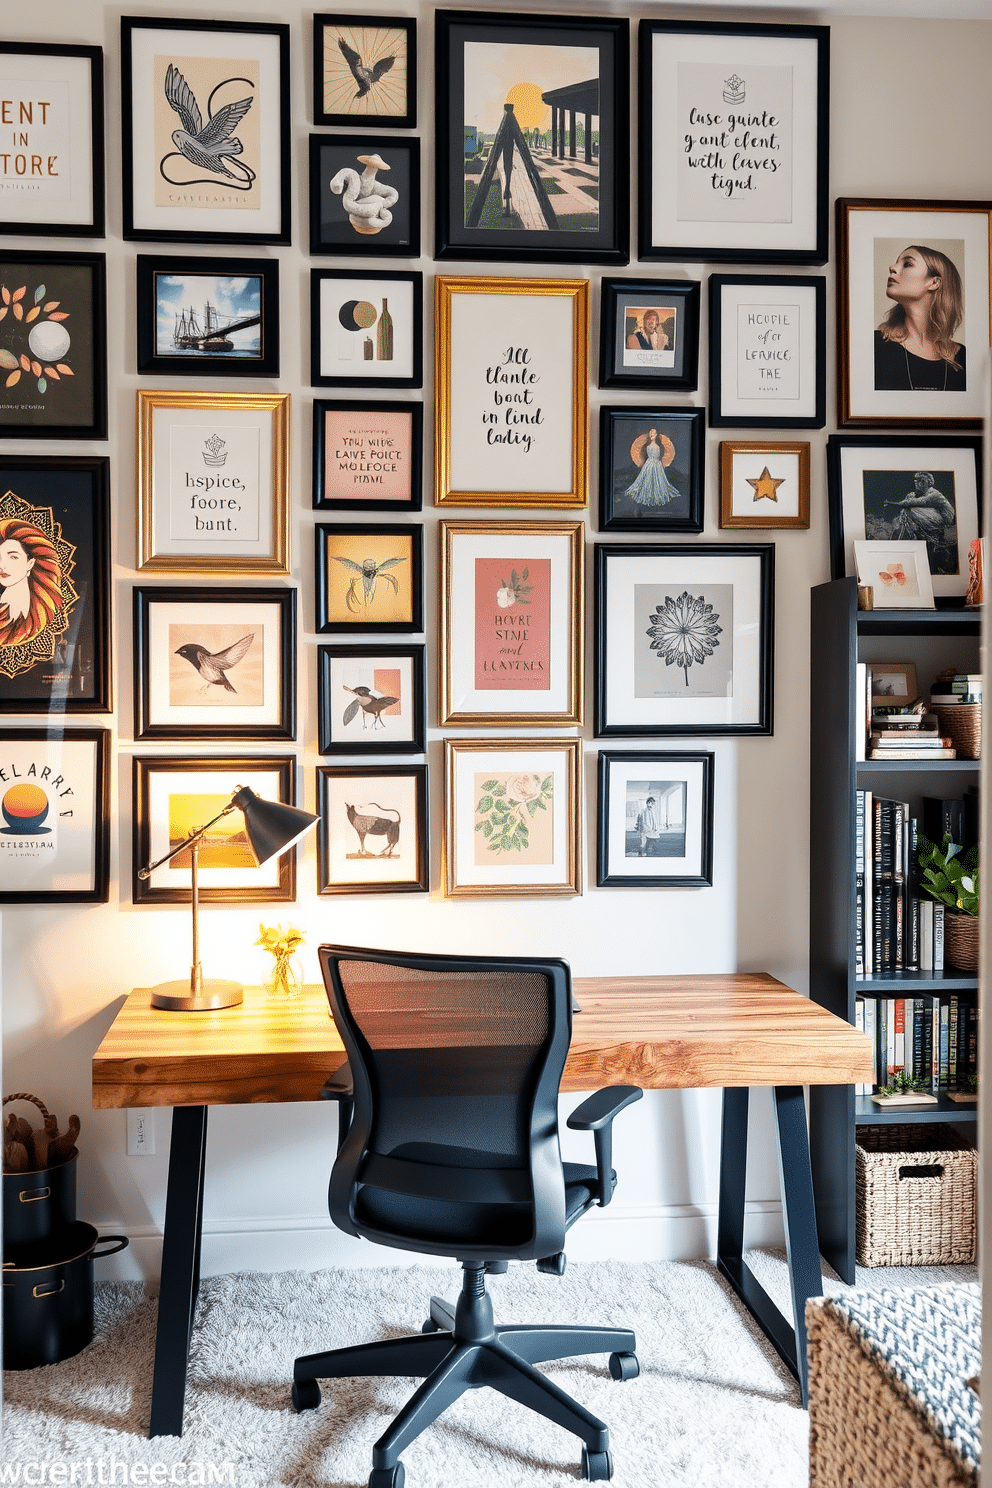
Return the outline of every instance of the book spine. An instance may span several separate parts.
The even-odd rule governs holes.
[[[854,748],[854,761],[864,761],[866,742],[865,711],[865,702],[867,691],[867,665],[858,661],[855,668],[855,690],[853,714],[855,731]]]
[[[921,1020],[922,1028],[922,1054],[919,1071],[919,1075],[932,1091],[934,1083],[933,1072],[933,1017],[934,999],[930,997],[921,998],[922,1008]]]
[[[933,908],[933,971],[944,971],[944,904],[934,901]]]
[[[932,1093],[937,1094],[940,1088],[940,1040],[941,1018],[941,1004],[938,996],[934,996],[932,1000],[931,1019],[931,1087]]]
[[[912,999],[911,1057],[908,1063],[909,1074],[916,1080],[927,1073],[926,1069],[924,1047],[925,1003],[925,998]]]
[[[878,998],[876,1002],[875,1073],[874,1090],[876,1094],[887,1083],[888,1009],[887,999]]]
[[[928,897],[924,897],[919,900],[920,932],[920,971],[933,971],[933,909],[934,901]]]
[[[915,971],[920,969],[920,907],[918,891],[918,818],[907,810],[907,856],[906,879],[906,938],[904,962],[906,969]]]
[[[865,791],[856,790],[856,846],[855,869],[856,878],[855,901],[855,975],[865,975],[865,919],[864,910],[865,886]]]
[[[896,1024],[895,999],[886,999],[886,1030],[885,1059],[883,1069],[886,1084],[891,1079],[895,1072]]]
[[[873,793],[866,789],[863,793],[865,821],[864,844],[865,865],[864,872],[864,967],[866,976],[872,975],[876,963],[874,955],[874,927],[875,921],[873,895],[873,836],[871,828],[873,817]]]
[[[949,1004],[941,1001],[940,1008],[939,1063],[939,1089],[944,1090],[948,1089],[949,1025]]]
[[[855,997],[855,1029],[861,1033],[865,1033],[865,1000],[860,996]],[[863,1096],[869,1093],[865,1082],[856,1082],[855,1091],[856,1096]]]
[[[864,1086],[863,1094],[870,1095],[876,1082],[877,1072],[877,999],[871,997],[863,999],[864,1031],[870,1042],[872,1048],[873,1064],[872,1081]]]
[[[957,994],[952,994],[949,1001],[948,1054],[948,1069],[947,1084],[949,1090],[957,1090],[958,1063],[959,998]]]
[[[906,1046],[905,1042],[906,1026],[905,1013],[906,1003],[904,998],[896,998],[894,1004],[893,1072],[897,1072],[906,1068]]]

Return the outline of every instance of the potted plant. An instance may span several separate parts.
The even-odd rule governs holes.
[[[254,944],[263,946],[274,958],[274,964],[270,975],[264,983],[267,996],[280,999],[298,998],[302,990],[303,981],[301,968],[294,955],[304,941],[303,933],[290,925],[285,931],[281,925],[266,927],[260,923],[260,937]]]
[[[930,1091],[927,1083],[922,1077],[914,1077],[900,1069],[882,1089],[871,1097],[874,1102],[881,1105],[906,1105],[937,1104],[937,1099]]]
[[[962,971],[977,971],[979,959],[979,925],[980,887],[977,844],[966,852],[946,833],[940,847],[920,837],[918,860],[923,873],[919,887],[945,906],[944,929],[945,960]]]

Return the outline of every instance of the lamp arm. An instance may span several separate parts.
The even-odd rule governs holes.
[[[159,859],[138,871],[138,878],[142,880],[146,879],[158,868],[189,847],[195,842],[201,841],[206,833],[211,827],[236,808],[233,800],[216,816],[204,825],[193,832],[183,841]]]

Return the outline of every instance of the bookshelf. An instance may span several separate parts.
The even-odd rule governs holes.
[[[921,690],[943,666],[954,665],[979,670],[980,613],[962,609],[857,611],[855,579],[847,578],[816,586],[811,593],[810,900],[810,996],[820,1004],[853,1024],[856,995],[884,997],[977,993],[977,978],[951,969],[940,972],[885,971],[866,977],[855,974],[855,793],[859,787],[915,803],[924,795],[953,796],[978,783],[980,761],[855,760],[856,730],[863,724],[854,693],[857,662],[915,661]],[[948,1122],[976,1131],[976,1107],[957,1104],[941,1094],[937,1106],[880,1108],[848,1086],[823,1086],[810,1089],[810,1133],[816,1213],[821,1252],[846,1283],[855,1280],[855,1126],[868,1124]]]

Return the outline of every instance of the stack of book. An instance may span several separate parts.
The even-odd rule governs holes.
[[[887,709],[874,709],[872,713],[871,730],[868,741],[868,759],[956,759],[957,752],[950,737],[940,735],[937,714],[924,711],[902,713]]]
[[[930,700],[932,705],[954,705],[982,703],[982,674],[954,673],[944,673],[937,678],[932,687]]]
[[[882,798],[867,790],[856,790],[855,911],[855,974],[868,976],[892,970],[943,971],[944,906],[919,890],[918,845],[918,821],[907,802]],[[953,803],[924,798],[924,831],[929,814]]]
[[[855,1025],[870,1037],[874,1053],[873,1082],[855,1087],[858,1095],[877,1093],[901,1071],[922,1083],[933,1094],[965,1091],[973,1087],[978,1071],[978,1004],[954,993],[946,997],[928,996],[892,999],[856,997]]]

